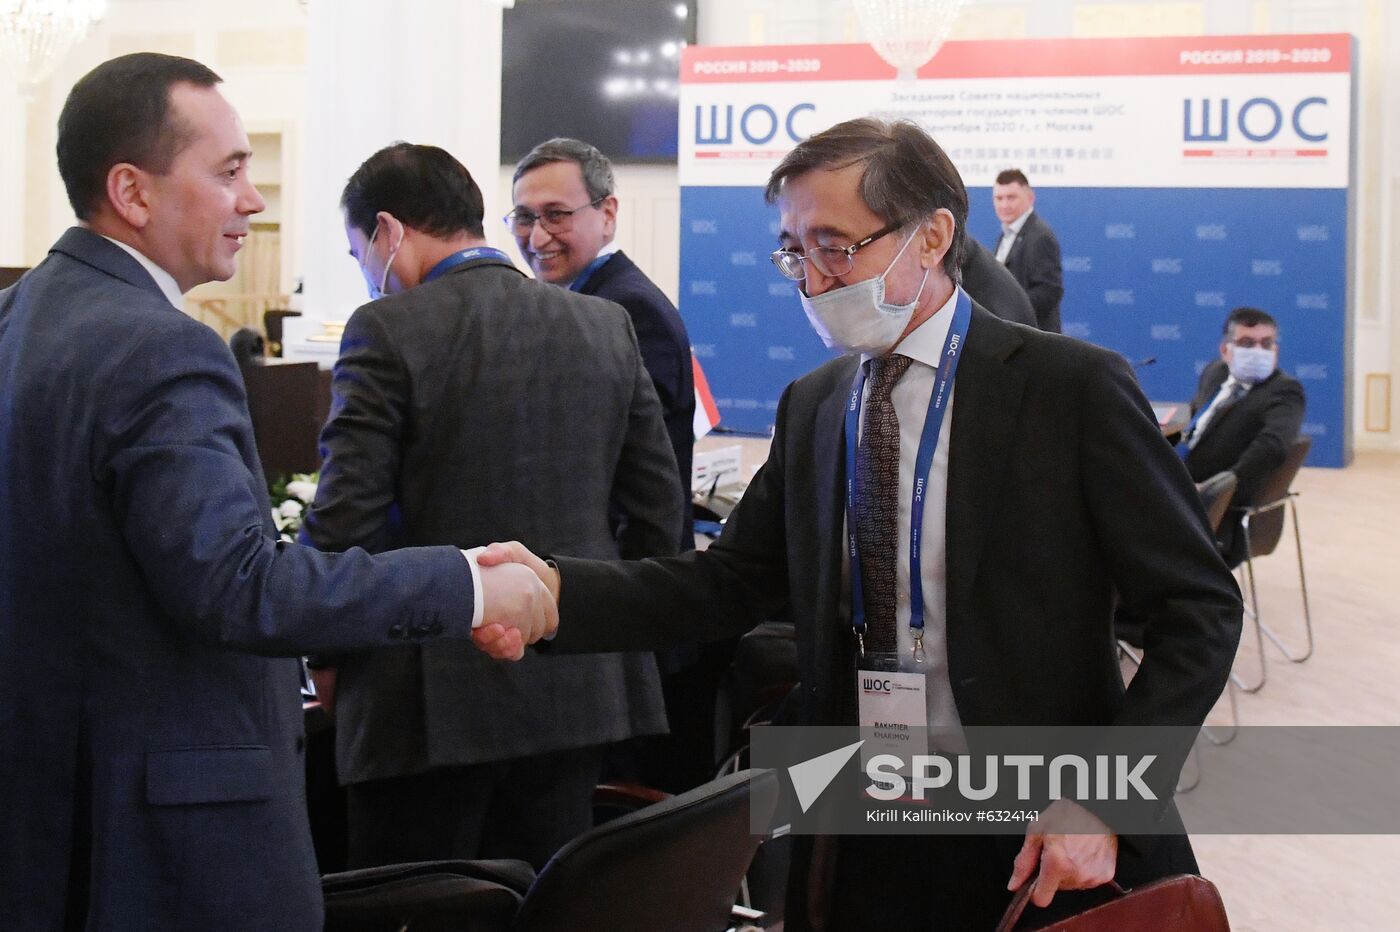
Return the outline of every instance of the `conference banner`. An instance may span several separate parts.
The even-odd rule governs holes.
[[[990,200],[992,180],[1005,167],[1024,170],[1037,193],[1036,209],[1059,236],[1064,272],[1064,333],[1118,351],[1134,363],[1149,398],[1185,403],[1194,395],[1199,372],[1217,354],[1224,318],[1235,305],[1260,306],[1281,322],[1281,366],[1302,381],[1308,397],[1304,431],[1313,439],[1309,465],[1342,466],[1350,459],[1350,220],[1354,119],[1354,39],[1346,34],[949,42],[913,81],[900,81],[869,45],[686,48],[681,69],[679,176],[682,189],[681,309],[725,428],[764,433],[771,428],[783,387],[831,357],[805,322],[794,284],[780,276],[766,257],[777,246],[778,212],[762,199],[769,172],[798,141],[837,122],[862,115],[914,120],[935,137],[959,167],[970,197],[969,234],[991,248],[1000,230]]]

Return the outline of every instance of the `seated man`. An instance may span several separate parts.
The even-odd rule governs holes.
[[[1204,368],[1192,406],[1193,419],[1183,435],[1182,451],[1192,479],[1199,483],[1218,473],[1231,470],[1239,481],[1232,506],[1252,505],[1257,484],[1284,461],[1288,448],[1300,433],[1306,401],[1301,383],[1278,368],[1279,325],[1266,311],[1241,306],[1231,312],[1225,324],[1219,359]],[[1239,514],[1232,511],[1219,531],[1222,552],[1231,568],[1243,561],[1246,555]]]

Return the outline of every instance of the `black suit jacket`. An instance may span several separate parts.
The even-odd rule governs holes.
[[[1064,293],[1060,249],[1056,236],[1039,214],[1032,211],[1011,246],[1005,265],[1025,291],[1034,307],[1039,328],[1047,332],[1058,333],[1062,331],[1060,305]],[[994,254],[1003,237],[999,236]]]
[[[299,653],[343,651],[469,634],[474,594],[466,561],[450,546],[370,557],[362,550],[333,556],[277,541],[238,367],[218,334],[170,305],[137,260],[90,230],[65,232],[45,261],[0,296],[0,801],[0,916],[7,931],[36,932],[81,927],[126,932],[270,929],[315,932],[322,927],[322,899],[306,813]]]
[[[320,548],[337,551],[359,544],[374,550],[402,543],[449,543],[464,547],[515,538],[538,550],[609,559],[676,554],[683,497],[658,404],[627,315],[615,304],[531,280],[503,260],[485,259],[461,264],[436,280],[359,308],[347,324],[333,381],[334,407],[320,439],[326,463],[304,533]],[[600,744],[667,728],[655,664],[649,653],[545,657],[531,650],[519,664],[497,664],[469,645],[404,646],[340,659],[337,689],[337,759],[341,780],[348,783],[411,774],[436,766],[473,764]],[[620,504],[628,519],[618,538],[610,525],[609,502]]]
[[[1200,724],[1226,682],[1241,627],[1239,592],[1215,549],[1198,497],[1174,451],[1166,444],[1130,369],[1120,356],[1091,345],[1005,323],[976,305],[953,401],[947,499],[947,636],[951,685],[963,724]],[[805,722],[819,724],[852,722],[855,645],[841,593],[842,561],[843,412],[857,360],[847,357],[827,364],[789,386],[781,400],[771,452],[715,543],[704,552],[631,564],[562,560],[561,625],[553,649],[622,649],[741,632],[766,617],[790,616],[795,623]],[[1114,591],[1147,618],[1147,657],[1126,693],[1119,671],[1112,627]],[[1190,865],[1189,845],[1176,836],[1145,852],[1121,847],[1119,877],[1134,882]],[[789,927],[806,929],[807,857],[798,855],[789,889]]]
[[[580,292],[604,298],[622,306],[631,319],[643,360],[661,404],[667,432],[677,463],[681,485],[689,493],[691,482],[694,436],[695,398],[690,344],[685,326],[675,306],[630,258],[619,250],[590,275]],[[693,522],[690,498],[688,494],[679,545],[683,551],[694,547]]]
[[[997,261],[993,253],[971,237],[965,239],[965,253],[962,265],[962,287],[973,300],[1004,320],[1034,327],[1038,326],[1035,309],[1021,286],[1007,268]]]
[[[1238,482],[1232,505],[1254,504],[1254,493],[1260,481],[1284,462],[1289,446],[1299,435],[1305,412],[1305,397],[1301,383],[1280,369],[1276,369],[1272,375],[1252,387],[1240,400],[1212,414],[1206,428],[1186,458],[1186,464],[1193,480],[1199,482],[1226,470],[1236,473]],[[1191,409],[1193,415],[1211,402],[1230,373],[1224,360],[1216,359],[1203,370]],[[1243,540],[1238,531],[1241,516],[1231,512],[1218,535],[1232,565],[1243,559]]]

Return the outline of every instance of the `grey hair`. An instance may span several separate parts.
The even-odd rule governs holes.
[[[560,162],[572,162],[579,166],[590,201],[596,201],[613,194],[616,188],[611,163],[595,146],[576,139],[564,137],[556,137],[536,145],[516,166],[511,184],[517,183],[524,174],[543,165]]]
[[[790,151],[773,171],[765,190],[765,200],[772,205],[780,196],[784,183],[814,170],[838,170],[858,163],[864,166],[858,189],[862,200],[878,217],[905,226],[922,221],[940,209],[947,209],[954,218],[953,239],[943,261],[944,271],[953,282],[960,282],[965,247],[968,201],[965,186],[951,159],[929,134],[912,122],[862,118],[841,122],[803,141]]]

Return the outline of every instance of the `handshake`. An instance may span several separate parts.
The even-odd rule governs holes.
[[[552,636],[558,627],[559,572],[518,542],[492,544],[477,554],[483,593],[483,624],[472,633],[472,640],[479,649],[498,660],[518,660],[523,657],[525,646]]]

